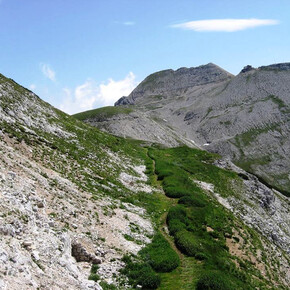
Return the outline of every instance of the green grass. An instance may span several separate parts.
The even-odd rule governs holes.
[[[242,181],[239,176],[232,172],[215,167],[213,163],[219,156],[202,151],[185,147],[166,149],[149,149],[149,155],[156,163],[156,172],[166,194],[170,198],[178,199],[178,205],[172,205],[168,211],[167,220],[168,229],[174,240],[176,246],[183,254],[181,265],[171,273],[161,275],[161,289],[188,289],[186,288],[174,288],[176,280],[180,285],[184,285],[181,278],[186,270],[185,261],[192,261],[193,270],[196,274],[187,285],[191,285],[189,289],[220,289],[225,285],[231,289],[253,289],[257,286],[265,285],[265,283],[253,278],[251,274],[255,269],[241,270],[233,262],[226,243],[225,236],[231,236],[235,218],[209,195],[199,188],[193,180],[199,180],[213,184],[216,191],[225,196],[234,195],[236,190],[231,184],[238,184]],[[206,231],[209,226],[213,231]],[[173,280],[170,275],[176,276]],[[163,283],[168,287],[164,288]],[[212,277],[220,277],[215,279]]]
[[[239,179],[236,173],[219,168],[212,164],[214,161],[220,158],[218,155],[196,149],[192,149],[184,146],[185,147],[180,147],[162,150],[154,149],[149,149],[149,156],[156,161],[156,173],[159,179],[163,181],[164,185],[164,191],[169,195],[179,197],[186,195],[190,192],[202,193],[202,191],[192,180],[194,179],[213,184],[215,185],[216,189],[221,195],[228,196],[233,194],[233,189],[231,186],[231,181]]]
[[[159,289],[245,289],[266,288],[269,282],[264,280],[255,267],[248,262],[246,267],[242,267],[245,263],[240,260],[241,268],[236,266],[226,244],[226,237],[232,237],[232,228],[236,227],[236,220],[234,216],[209,195],[196,185],[193,179],[199,180],[213,184],[216,191],[226,196],[235,195],[235,188],[233,184],[239,185],[242,178],[232,172],[218,168],[212,164],[219,156],[202,151],[185,147],[166,149],[148,148],[148,156],[153,159],[156,166],[147,160],[148,172],[155,184],[163,187],[167,197],[155,193],[151,198],[155,197],[155,210],[161,206],[154,219],[156,225],[159,219],[162,227],[162,213],[165,209],[168,212],[166,222],[170,233],[177,248],[170,247],[170,243],[158,232],[150,244],[140,251],[138,257],[129,260],[123,273],[129,277],[130,283],[134,287],[141,282],[139,278],[145,273],[144,281],[154,281],[155,288],[160,281]],[[158,176],[153,175],[153,169]],[[261,244],[254,243],[259,248]],[[143,204],[146,208],[146,200]]]
[[[122,274],[127,276],[129,280],[128,282],[135,288],[137,285],[141,285],[143,290],[144,289],[157,289],[161,282],[160,276],[156,274],[152,268],[147,262],[143,262],[133,261],[131,257],[127,256],[123,256],[123,260],[126,264],[125,269],[124,267],[121,271]]]
[[[79,120],[84,121],[82,120],[95,119],[100,120],[112,117],[112,116],[120,114],[128,114],[134,111],[133,110],[133,109],[120,106],[106,106],[108,107],[104,107],[87,111],[79,113],[73,115],[73,117]]]
[[[181,262],[181,266],[169,273],[164,273],[160,274],[161,278],[161,286],[157,289],[164,290],[188,290],[195,289],[198,279],[203,271],[203,266],[200,262],[195,259],[191,257],[184,256]]]
[[[157,272],[170,272],[179,266],[180,261],[178,256],[176,252],[172,249],[169,243],[163,236],[161,233],[157,233],[154,237],[151,244],[141,250],[140,254],[144,260],[148,262],[151,267]]]

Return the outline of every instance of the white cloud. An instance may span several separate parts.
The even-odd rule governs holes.
[[[52,81],[56,81],[55,75],[55,71],[52,69],[51,68],[48,64],[41,63],[40,66],[41,70],[44,75],[45,76],[51,80]]]
[[[122,23],[126,26],[131,26],[135,25],[135,22],[131,21],[127,21]]]
[[[213,19],[209,20],[203,20],[186,22],[178,24],[170,25],[174,28],[179,28],[187,30],[192,30],[200,32],[205,31],[209,31],[230,32],[239,31],[260,26],[275,25],[279,24],[279,21],[271,19]]]
[[[133,26],[137,23],[133,21],[122,21],[124,22],[120,21],[114,21],[115,24],[129,26]]]
[[[123,96],[127,96],[135,87],[137,84],[135,80],[135,75],[131,72],[122,80],[116,81],[110,78],[107,82],[100,84],[97,83],[93,80],[87,80],[85,83],[78,86],[73,90],[66,88],[63,89],[65,96],[63,103],[58,107],[62,110],[70,114],[92,109],[98,107],[113,105],[115,101],[116,101]]]
[[[31,84],[29,87],[30,90],[35,90],[36,89],[36,85],[35,84]],[[0,0],[0,1],[1,1],[2,0]]]

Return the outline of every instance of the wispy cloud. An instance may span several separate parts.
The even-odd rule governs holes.
[[[181,23],[177,24],[171,25],[172,28],[178,28],[187,30],[191,30],[201,32],[207,31],[226,32],[230,32],[239,31],[251,28],[262,26],[275,25],[279,24],[279,21],[272,19],[256,19],[218,19],[202,20],[186,22]]]
[[[127,26],[132,26],[136,25],[136,22],[134,21],[114,21],[115,24]]]
[[[134,21],[127,21],[122,23],[124,24],[122,25],[128,26],[132,26],[136,24]]]
[[[56,81],[55,75],[56,75],[54,70],[47,64],[43,63],[41,63],[40,66],[41,70],[45,77],[49,78],[52,81]]]
[[[63,91],[65,97],[63,101],[60,105],[60,109],[70,114],[92,109],[98,107],[113,105],[121,96],[126,96],[134,89],[137,84],[135,78],[135,76],[131,71],[124,79],[117,81],[110,79],[104,83],[100,84],[97,83],[93,80],[88,80],[84,83],[78,86],[72,90],[68,88],[64,88]]]

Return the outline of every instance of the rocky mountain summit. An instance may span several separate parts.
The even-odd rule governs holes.
[[[183,93],[192,87],[199,86],[231,80],[230,79],[234,76],[212,63],[209,64],[197,67],[187,68],[183,67],[176,70],[165,70],[152,74],[145,78],[145,80],[138,85],[128,97],[124,97],[117,101],[114,105],[142,104],[147,96],[161,96],[165,98],[177,96]]]
[[[147,77],[128,97],[124,97],[115,103],[117,107],[129,107],[132,112],[125,114],[117,111],[108,118],[96,120],[97,113],[91,113],[84,121],[116,135],[126,136],[138,139],[161,143],[167,146],[175,146],[179,144],[202,148],[212,152],[217,152],[223,156],[230,158],[234,163],[249,172],[253,173],[266,183],[288,195],[290,194],[290,153],[290,122],[290,63],[284,63],[254,68],[248,65],[235,77],[212,63],[195,68],[182,68],[175,71],[168,70],[155,73]]]

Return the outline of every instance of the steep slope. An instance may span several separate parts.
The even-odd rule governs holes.
[[[153,233],[153,225],[145,209],[127,203],[126,199],[132,195],[138,196],[139,192],[151,192],[151,187],[146,184],[145,167],[135,148],[119,139],[100,132],[72,118],[39,99],[36,95],[1,75],[0,80],[0,201],[0,245],[0,289],[101,289],[100,285],[89,279],[91,264],[99,264],[99,275],[109,283],[116,282],[119,270],[124,264],[121,260],[124,253],[136,254],[146,243],[151,242],[149,238]],[[138,234],[132,230],[134,224],[138,229]],[[133,241],[127,238],[133,236]]]
[[[170,146],[174,146],[178,143],[182,142],[188,145],[196,146],[228,157],[244,169],[255,174],[265,182],[289,195],[290,181],[289,175],[290,167],[290,140],[289,136],[290,96],[290,63],[286,63],[262,67],[257,69],[247,66],[235,77],[216,66],[212,64],[190,69],[183,68],[176,71],[169,70],[156,73],[149,76],[127,97],[121,98],[115,105],[120,106],[128,105],[133,112],[125,116],[117,114],[112,118],[98,120],[93,117],[87,118],[86,122],[115,134],[144,140],[157,142]],[[173,140],[166,140],[166,132],[170,132],[167,136],[174,134]],[[154,133],[154,129],[162,127],[162,134]]]
[[[253,176],[220,159],[218,155],[187,147],[164,149],[132,140],[115,137],[64,114],[41,100],[36,95],[1,75],[0,80],[0,194],[0,286],[5,289],[126,289],[130,287],[148,289],[193,289],[209,285],[226,289],[265,288],[286,289],[290,282],[289,257],[290,226],[289,221],[289,201],[278,192],[268,188]],[[126,116],[127,108],[119,110]],[[110,108],[105,113],[110,116]]]

